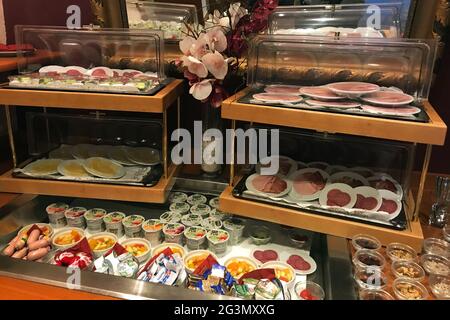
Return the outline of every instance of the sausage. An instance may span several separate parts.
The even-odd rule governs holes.
[[[40,240],[38,240],[28,245],[28,249],[31,251],[36,250],[40,248],[47,247],[49,244],[48,240],[44,239]]]
[[[16,236],[16,237],[12,239],[9,243],[9,245],[15,246],[16,241],[19,239],[19,235]]]
[[[4,248],[3,253],[4,254],[8,256],[11,256],[15,251],[15,244],[19,237],[20,236],[17,236],[11,240],[8,245]]]
[[[32,231],[28,237],[27,244],[29,245],[38,240],[39,237],[41,233],[40,230],[35,229],[35,230]]]
[[[37,260],[43,258],[48,252],[48,248],[39,248],[39,249],[29,252],[27,256],[27,259],[31,261]]]
[[[16,242],[15,244],[15,248],[16,250],[20,250],[25,247],[25,245],[27,241],[27,237],[26,235],[22,235]]]
[[[21,259],[26,256],[26,255],[28,251],[28,250],[26,247],[16,252],[12,255],[12,258],[16,258]]]

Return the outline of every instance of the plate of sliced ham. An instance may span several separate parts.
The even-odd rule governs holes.
[[[319,202],[321,206],[326,207],[335,207],[349,209],[353,208],[356,202],[357,198],[356,194],[353,188],[348,185],[340,183],[331,184],[327,185],[325,189],[321,193],[319,198]]]
[[[264,88],[265,93],[282,94],[296,95],[299,96],[300,94],[300,88],[302,88],[298,86],[284,85],[269,85]]]
[[[404,93],[395,91],[380,91],[365,95],[361,99],[364,101],[372,104],[388,106],[402,106],[410,104],[414,101],[414,97]]]
[[[299,253],[291,255],[290,255],[286,262],[288,264],[293,268],[297,275],[307,275],[311,274],[315,272],[317,268],[317,265],[314,259],[309,256]]]
[[[421,112],[421,109],[412,106],[396,107],[380,107],[374,106],[364,105],[360,107],[364,111],[375,114],[387,115],[398,116],[411,116],[417,114]]]
[[[341,183],[346,184],[352,187],[353,188],[365,186],[368,186],[369,184],[368,180],[359,174],[353,172],[345,171],[343,172],[339,172],[332,175],[329,179],[331,183]]]
[[[248,190],[257,194],[273,198],[278,198],[282,197],[286,195],[291,191],[292,183],[288,180],[283,179],[283,177],[275,175],[267,175],[253,174],[247,178],[246,182],[246,186]]]
[[[315,106],[331,108],[335,108],[346,109],[357,108],[361,106],[361,104],[357,102],[351,101],[322,101],[310,99],[305,101],[307,102],[306,103],[310,105]]]
[[[297,170],[297,162],[294,160],[288,157],[284,156],[271,156],[261,159],[260,161],[256,166],[256,171],[257,173],[261,173],[261,169],[267,168],[267,169],[271,166],[272,162],[277,161],[278,163],[278,171],[276,174],[283,177],[287,177],[288,176]]]
[[[397,199],[401,200],[403,197],[403,190],[400,184],[390,176],[378,175],[380,176],[377,176],[371,177],[367,179],[371,187],[372,187],[380,191],[381,190],[385,190],[389,191],[393,194],[395,194]]]
[[[284,104],[290,104],[297,103],[303,101],[303,97],[290,94],[282,93],[259,93],[253,95],[253,99],[263,102],[279,103]]]
[[[338,95],[346,97],[360,97],[360,96],[376,92],[380,90],[379,86],[375,84],[363,82],[338,82],[336,83],[332,83],[327,85],[328,88]]]
[[[386,190],[379,190],[382,199],[382,203],[380,207],[377,211],[382,214],[388,216],[384,216],[389,220],[392,220],[396,218],[400,213],[402,209],[402,202],[398,199],[396,194]]]
[[[322,191],[325,187],[327,183],[329,176],[325,171],[317,168],[307,168],[305,169],[299,170],[291,174],[289,178],[292,183],[292,187],[289,196],[295,201],[301,202],[310,201],[318,199]]]
[[[302,87],[299,92],[303,95],[319,100],[340,100],[346,98],[341,96],[340,96],[335,93],[327,87],[323,86],[319,86],[321,87]]]
[[[378,211],[382,204],[382,198],[380,192],[372,187],[363,186],[361,187],[354,188],[357,198],[354,208],[367,211]]]

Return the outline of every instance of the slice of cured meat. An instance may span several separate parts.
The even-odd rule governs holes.
[[[265,263],[271,261],[276,261],[278,258],[278,254],[276,251],[272,250],[267,250],[263,251],[261,250],[256,250],[255,252],[254,250],[253,256],[254,258],[263,263]]]
[[[398,209],[398,205],[397,205],[396,201],[383,198],[381,208],[377,211],[382,212],[386,212],[390,214],[391,214],[395,213]]]
[[[295,103],[300,102],[304,99],[302,97],[293,95],[285,94],[264,93],[253,94],[253,98],[260,101],[267,102],[291,103]]]
[[[343,99],[343,97],[336,94],[333,91],[326,87],[304,87],[300,89],[300,93],[303,95],[317,99],[322,100],[336,100]]]
[[[309,172],[301,175],[295,178],[293,182],[293,186],[296,192],[302,195],[312,195],[324,189],[325,185],[325,181],[322,175],[318,172]]]
[[[365,95],[362,99],[367,102],[380,105],[406,105],[414,101],[414,97],[408,95],[401,92],[391,91],[380,91]]]
[[[299,95],[300,89],[301,88],[297,86],[279,85],[273,85],[265,87],[264,91],[268,93],[279,94],[284,94]]]
[[[310,99],[312,100],[306,100],[307,104],[315,106],[320,106],[324,107],[337,108],[347,109],[352,108],[356,108],[360,106],[360,104],[356,102],[346,101],[347,102],[335,101],[322,101],[316,100]]]
[[[327,197],[327,205],[330,206],[344,207],[350,203],[351,201],[351,196],[348,194],[338,189],[333,189],[328,192]]]
[[[362,186],[364,186],[364,183],[360,180],[358,180],[348,176],[345,176],[338,179],[332,181],[336,183],[341,183],[346,184],[354,188]]]
[[[355,206],[355,208],[365,210],[369,210],[369,211],[373,210],[377,207],[378,203],[377,199],[373,197],[366,197],[360,194],[357,195],[357,200]]]
[[[291,265],[294,269],[302,271],[307,271],[311,269],[311,265],[300,256],[296,255],[292,255],[288,258],[287,262],[290,266]]]
[[[398,191],[395,185],[392,181],[388,180],[378,179],[380,180],[372,180],[370,181],[370,185],[374,188],[378,190],[388,190],[394,193],[397,193]]]
[[[375,92],[379,90],[379,86],[374,84],[362,82],[341,82],[337,83],[329,84],[327,87],[336,92],[336,91],[352,93],[368,93]]]
[[[421,109],[414,107],[409,106],[403,107],[380,107],[364,105],[360,108],[364,111],[372,113],[387,115],[408,116],[417,114],[421,112]]]
[[[287,186],[287,182],[282,179],[276,176],[264,176],[260,175],[253,179],[252,184],[255,189],[261,192],[276,194],[282,193],[282,192],[286,190]]]

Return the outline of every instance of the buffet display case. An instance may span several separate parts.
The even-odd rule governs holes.
[[[393,3],[389,4],[352,4],[330,5],[290,6],[280,6],[269,16],[269,34],[283,34],[317,36],[348,37],[400,38],[401,34],[400,19],[400,14],[399,9],[402,3]]]
[[[5,192],[27,193],[151,202],[164,202],[172,184],[171,179],[177,167],[172,165],[167,155],[170,151],[168,141],[169,121],[174,120],[179,124],[180,102],[183,86],[182,81],[166,78],[163,69],[163,40],[161,31],[86,28],[72,30],[56,27],[16,26],[17,43],[30,43],[39,51],[50,53],[49,59],[38,63],[25,57],[19,67],[19,75],[11,77],[9,84],[1,85],[0,104],[5,106],[8,131],[14,168],[0,178],[0,189]],[[16,121],[22,121],[17,127],[12,124]],[[18,126],[27,130],[17,130]]]
[[[270,126],[283,132],[296,129],[309,130],[287,133],[289,143],[279,150],[283,166],[290,165],[295,170],[282,176],[271,173],[269,177],[258,174],[258,166],[249,172],[239,172],[235,163],[231,165],[230,185],[221,196],[221,210],[250,217],[287,224],[314,231],[349,238],[359,233],[367,233],[377,236],[384,245],[394,241],[405,242],[416,248],[420,248],[423,237],[418,217],[432,146],[444,144],[447,127],[427,100],[434,57],[435,44],[417,40],[361,39],[268,35],[257,37],[252,43],[249,61],[248,87],[225,101],[222,110],[222,117],[231,120],[234,129],[240,120],[259,126]],[[425,144],[426,148],[419,188],[416,194],[407,188],[416,144]],[[383,200],[402,201],[402,213],[395,219],[383,222],[377,207]],[[359,210],[366,205],[358,204],[358,191],[360,200],[364,202],[369,198],[382,200],[374,208]],[[304,197],[309,188],[315,189],[314,197]],[[271,162],[266,159],[259,159],[261,167]],[[386,189],[398,195],[385,197]],[[349,196],[350,201],[337,202]],[[293,152],[292,146],[298,146],[297,152]],[[339,177],[330,179],[335,173]],[[357,180],[359,187],[353,184]]]

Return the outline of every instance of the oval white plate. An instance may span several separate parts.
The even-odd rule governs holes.
[[[354,172],[361,175],[362,176],[367,179],[368,178],[374,175],[374,172],[370,169],[363,167],[352,167],[354,168],[350,168],[349,171]]]
[[[307,166],[310,168],[315,168],[320,169],[326,171],[330,164],[329,164],[325,162],[316,161],[308,163],[307,162]]]
[[[124,176],[126,172],[123,166],[115,162],[105,158],[95,157],[94,158],[90,158],[85,161],[84,163],[84,167],[87,172],[95,176],[103,178],[112,179],[118,179]],[[92,167],[92,163],[95,161],[100,161],[104,163],[106,165],[112,166],[114,169],[115,173],[113,173],[109,174],[104,172],[98,171]]]
[[[22,172],[28,175],[33,176],[44,176],[48,175],[57,174],[58,172],[58,165],[63,161],[60,159],[42,159],[33,162],[29,164],[22,169]],[[42,166],[46,167],[45,170],[39,170],[37,167]]]
[[[371,187],[364,186],[362,187],[353,188],[357,196],[361,195],[367,198],[370,197],[374,198],[377,200],[377,204],[375,208],[371,210],[365,210],[368,211],[378,211],[382,204],[382,199],[381,195],[379,191]],[[364,210],[366,209],[356,208],[354,208],[360,210]]]
[[[397,191],[395,193],[397,195],[397,199],[400,200],[403,198],[403,190],[400,184],[390,176],[388,175],[380,175],[372,177],[371,177],[367,179],[370,185],[372,186],[371,182],[374,181],[382,180],[389,181],[393,183]],[[382,190],[390,191],[391,190],[383,189],[376,189],[379,190],[379,191]],[[391,193],[394,193],[394,192],[391,191]]]
[[[87,177],[91,176],[89,174],[84,167],[84,161],[82,160],[69,160],[61,162],[58,166],[58,171],[61,175],[65,176],[74,177]],[[67,169],[67,167],[72,165],[77,166],[84,172],[80,175],[74,174]]]
[[[346,98],[335,94],[333,91],[328,88],[324,86],[321,87],[304,87],[300,89],[300,93],[303,95],[313,98],[321,100],[340,100]]]
[[[292,182],[288,180],[283,178],[282,176],[277,176],[286,182],[287,186],[287,188],[282,192],[277,194],[261,192],[254,187],[252,181],[257,177],[261,175],[256,173],[247,178],[246,183],[245,183],[248,190],[259,195],[271,198],[279,198],[284,196],[288,194],[290,191],[292,187]]]
[[[341,165],[332,165],[328,167],[326,171],[331,176],[340,172],[346,172],[350,170],[346,167]]]
[[[129,160],[137,164],[149,166],[158,165],[161,161],[161,156],[159,150],[153,148],[145,147],[137,147],[135,148],[129,148],[125,149],[125,151]]]
[[[298,270],[291,266],[294,270],[297,275],[306,275],[313,274],[317,269],[317,265],[314,259],[311,257],[307,255],[300,253],[294,253],[302,258],[311,265],[309,270],[301,271],[303,270]],[[293,254],[291,254],[285,262],[287,264],[288,264],[287,261],[288,260],[290,256],[295,255]]]
[[[363,186],[369,186],[369,184],[368,180],[359,174],[357,173],[346,171],[348,172],[339,172],[332,175],[329,180],[330,180],[331,183],[340,183],[347,184],[344,182],[338,180],[345,178],[346,177],[347,177],[357,181],[361,182]],[[352,188],[354,187],[352,186],[351,186]]]
[[[383,214],[383,216],[386,215],[388,216],[384,217],[388,220],[392,220],[396,218],[401,213],[402,207],[402,203],[398,198],[397,194],[394,193],[388,190],[379,190],[382,199],[385,199],[395,201],[397,205],[397,209],[394,213],[390,214],[386,212],[382,212],[380,211],[378,212]]]
[[[335,83],[327,84],[327,87],[337,94],[348,97],[359,97],[363,95],[379,91],[380,89],[379,85],[363,82],[339,82]],[[355,88],[351,88],[352,85]],[[365,86],[367,88],[361,88]]]
[[[303,99],[300,95],[298,96],[290,94],[282,94],[264,93],[261,93],[257,94],[253,94],[252,98],[259,101],[270,103],[277,103],[284,104],[289,103],[287,104],[298,103],[304,100]]]
[[[342,192],[347,193],[350,197],[350,201],[346,206],[342,207],[337,207],[339,208],[349,209],[353,208],[356,202],[357,198],[354,189],[349,186],[345,184],[339,183],[334,183],[336,184],[331,184],[327,185],[320,195],[319,200],[320,205],[323,207],[335,207],[337,206],[330,206],[327,204],[328,198],[328,193],[333,190],[336,189],[340,190]]]
[[[264,162],[271,162],[272,159],[276,158],[283,159],[287,160],[287,161],[291,166],[288,173],[284,175],[279,172],[278,171],[278,175],[283,177],[287,177],[291,174],[297,170],[297,162],[290,158],[285,156],[270,156],[260,160],[260,161],[256,166],[256,172],[259,173],[261,172],[261,163]]]
[[[363,96],[361,99],[366,102],[373,104],[387,106],[401,106],[410,104],[414,101],[414,97],[404,93],[393,91],[379,91],[374,93]],[[394,98],[400,99],[404,99],[401,101],[392,101],[396,99]]]
[[[302,169],[297,171],[293,173],[289,176],[289,180],[291,181],[292,187],[291,191],[289,193],[290,198],[294,200],[295,201],[301,202],[310,201],[318,199],[323,189],[311,195],[304,195],[300,194],[295,190],[294,186],[294,182],[297,177],[302,175],[306,173],[313,173],[318,172],[322,176],[325,183],[325,188],[328,182],[329,177],[328,173],[323,170],[316,168],[305,168],[307,169]]]

